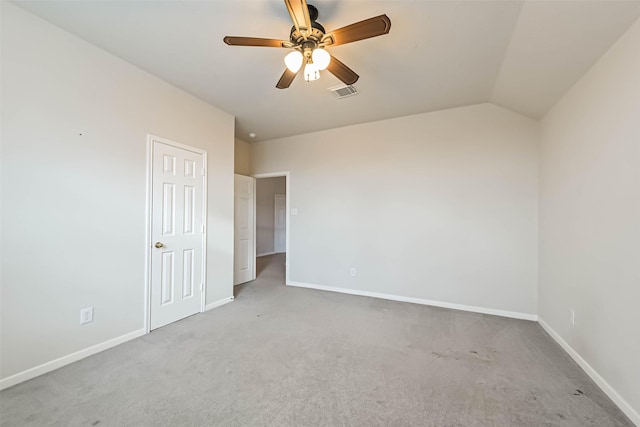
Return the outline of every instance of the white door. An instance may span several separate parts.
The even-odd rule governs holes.
[[[152,147],[151,242],[151,283],[150,306],[150,329],[154,329],[194,314],[201,311],[204,288],[204,225],[203,221],[204,215],[205,164],[204,159],[206,154],[200,153],[153,140]]]
[[[282,194],[274,194],[274,252],[279,253],[286,252],[286,196]]]
[[[255,239],[254,216],[254,197],[255,179],[251,177],[239,175],[235,175],[234,218],[234,286],[255,279]]]

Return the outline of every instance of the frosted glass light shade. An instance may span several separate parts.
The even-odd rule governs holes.
[[[312,58],[313,62],[319,70],[325,70],[328,66],[330,64],[331,58],[330,54],[325,50],[320,48],[316,48],[312,54]]]
[[[287,68],[293,73],[297,73],[301,67],[303,62],[303,56],[301,52],[297,51],[293,51],[285,56],[284,61]]]
[[[304,70],[304,77],[307,82],[317,80],[319,79],[320,75],[319,71],[317,67],[314,63],[307,63]]]

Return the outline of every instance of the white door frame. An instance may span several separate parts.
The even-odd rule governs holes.
[[[202,281],[204,285],[201,290],[201,305],[200,312],[204,312],[206,304],[207,264],[207,256],[206,252],[207,246],[207,183],[208,175],[207,152],[201,149],[176,142],[168,139],[155,136],[151,134],[147,134],[147,178],[146,201],[146,229],[145,242],[146,246],[145,255],[145,269],[144,328],[148,334],[150,332],[151,306],[151,267],[152,245],[152,214],[153,164],[153,155],[154,141],[167,145],[201,154],[203,157],[203,166],[204,170],[203,183],[202,224],[204,228],[203,232],[202,263]]]
[[[285,268],[285,285],[289,285],[290,257],[290,191],[290,171],[281,171],[283,172],[262,173],[251,175],[257,179],[264,178],[285,177],[286,189],[285,193],[286,203],[286,214],[285,218],[286,224],[285,237],[286,241],[285,246],[286,261]],[[256,210],[256,203],[257,185],[254,194],[254,213]],[[256,271],[255,261],[256,257],[255,249],[257,245],[254,248],[254,271]],[[255,232],[256,222],[254,217],[254,236]]]

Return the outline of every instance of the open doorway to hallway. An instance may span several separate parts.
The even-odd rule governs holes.
[[[287,284],[288,278],[289,222],[290,179],[288,171],[278,173],[260,174],[253,176],[235,175],[235,221],[234,285],[251,284],[260,284],[265,280],[275,286]],[[235,287],[235,294],[239,293],[244,287]]]
[[[265,274],[271,278],[285,283],[285,271],[287,250],[286,239],[287,206],[286,201],[287,187],[286,176],[274,176],[261,178],[256,176],[256,192],[255,196],[256,216],[256,278],[260,279]]]

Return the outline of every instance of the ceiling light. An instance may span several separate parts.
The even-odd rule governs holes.
[[[250,138],[254,138],[256,137],[256,133],[252,132],[248,134]]]
[[[313,63],[317,66],[318,70],[325,70],[328,66],[330,64],[331,58],[330,54],[325,50],[320,48],[316,48],[312,53],[312,57]]]
[[[284,61],[287,68],[293,73],[297,73],[301,67],[303,62],[303,56],[301,52],[294,50],[285,56]]]
[[[304,77],[307,82],[311,81],[318,80],[320,76],[319,70],[316,65],[312,62],[311,61],[306,64],[304,71]]]

